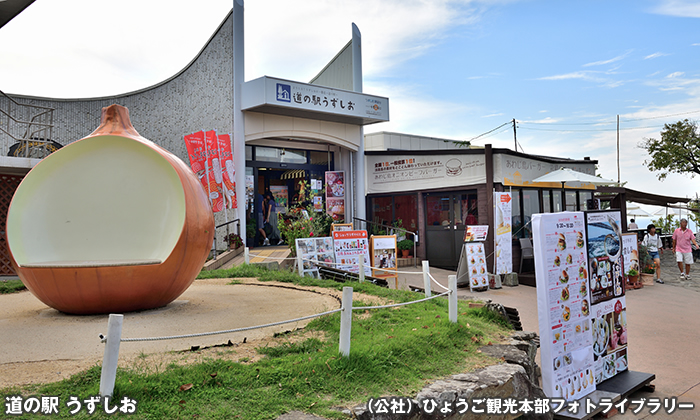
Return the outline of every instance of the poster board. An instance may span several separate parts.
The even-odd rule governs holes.
[[[538,314],[541,343],[542,388],[548,397],[576,400],[596,390],[593,345],[593,337],[588,276],[588,266],[585,230],[585,217],[583,212],[564,212],[548,214],[535,214],[532,219],[534,256],[537,284],[537,294]]]
[[[332,224],[331,225],[331,231],[349,231],[353,230],[353,225],[349,223],[347,224],[338,223],[334,223]]]
[[[357,231],[336,231],[332,232],[333,244],[333,248],[338,269],[349,271],[355,273],[359,273],[359,264],[360,258],[363,258],[365,275],[371,275],[371,271],[368,236],[366,230],[359,230]]]
[[[288,186],[281,186],[271,185],[270,190],[275,200],[277,213],[285,213],[288,211],[289,201]]]
[[[333,246],[333,237],[320,237],[318,238],[297,238],[295,243],[296,245],[297,255],[301,255],[303,262],[302,274],[314,277],[319,278],[318,266],[327,263],[330,265],[335,263],[335,256]],[[313,261],[319,261],[315,264]]]
[[[495,214],[494,216],[495,230],[494,240],[495,244],[495,275],[506,274],[513,272],[512,243],[512,210],[511,193],[507,192],[494,192],[494,200]]]
[[[488,234],[488,230],[489,226],[487,225],[467,225],[465,231],[464,242],[481,242],[485,241]]]
[[[624,278],[627,279],[627,273],[633,269],[640,273],[640,266],[638,250],[637,233],[624,233],[622,236],[622,250],[623,266],[625,267]]]
[[[488,271],[486,267],[485,248],[483,242],[472,242],[463,244],[458,265],[457,274],[457,284],[462,285],[468,282],[471,290],[473,291],[476,289],[487,290],[489,286],[488,275]]]
[[[326,213],[332,217],[334,221],[341,223],[345,221],[345,171],[326,171],[325,176],[326,186],[325,190],[326,202]]]
[[[398,287],[397,260],[397,239],[396,235],[372,235],[370,238],[370,249],[372,261],[372,276],[385,279],[395,278]]]
[[[590,273],[591,308],[593,316],[591,327],[593,334],[593,346],[596,384],[606,380],[627,369],[628,363],[627,320],[625,290],[624,283],[627,270],[624,256],[626,252],[632,257],[631,244],[625,252],[624,237],[621,232],[622,220],[620,211],[592,211],[586,213],[587,244]],[[633,242],[636,250],[636,238]]]

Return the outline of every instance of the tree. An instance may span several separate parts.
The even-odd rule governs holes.
[[[692,175],[700,174],[700,133],[697,122],[686,119],[673,124],[665,124],[661,134],[661,139],[646,138],[639,144],[640,148],[645,149],[651,158],[644,163],[650,171],[659,171],[658,180],[664,180],[670,172]]]

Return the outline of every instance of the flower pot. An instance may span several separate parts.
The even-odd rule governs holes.
[[[402,259],[403,258],[409,258],[409,254],[410,250],[401,250]]]
[[[654,285],[654,274],[641,273],[640,276],[641,283],[645,286],[650,286]]]

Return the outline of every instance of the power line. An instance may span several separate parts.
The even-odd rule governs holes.
[[[504,123],[497,127],[487,132],[481,134],[468,140],[466,140],[466,142],[470,142],[487,135],[507,125],[511,124],[511,121],[507,121],[509,122]]]
[[[613,132],[618,130],[616,128],[604,129],[593,130],[593,129],[589,130],[567,129],[550,129],[538,128],[524,127],[520,126],[519,128],[528,130],[539,131],[562,132]],[[654,128],[658,128],[660,126],[656,125],[654,126],[634,127],[620,128],[620,131],[633,130]]]

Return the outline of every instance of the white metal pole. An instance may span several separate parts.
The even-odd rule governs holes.
[[[449,309],[449,320],[454,323],[458,323],[458,310],[457,287],[457,282],[456,275],[448,275],[448,287],[451,293],[448,295]]]
[[[359,147],[356,153],[356,175],[355,173],[356,184],[354,184],[356,201],[355,206],[357,210],[353,216],[357,217],[361,219],[366,219],[365,198],[365,154],[364,131],[363,126],[359,126]],[[352,27],[352,67],[353,91],[361,93],[363,90],[362,50],[361,34],[358,27],[353,22]]]
[[[351,335],[352,311],[353,287],[343,287],[343,291],[341,309],[341,319],[339,343],[339,351],[342,356],[347,357],[349,356]]]
[[[360,255],[359,260],[359,282],[361,283],[365,281],[365,275],[364,260],[364,256],[362,255]]]
[[[244,249],[244,258],[245,264],[250,264],[249,247],[246,246]]]
[[[116,379],[116,375],[123,320],[123,315],[119,314],[110,314],[108,321],[108,329],[105,344],[105,348],[102,367],[100,383],[100,395],[103,397],[108,396],[112,396]]]
[[[425,296],[427,297],[431,297],[431,280],[429,276],[429,261],[422,261],[423,278],[424,284]]]
[[[244,0],[234,0],[233,9],[233,79],[232,83],[233,109],[232,121],[233,126],[231,138],[235,172],[235,189],[237,200],[237,215],[240,225],[241,236],[246,246],[253,245],[247,243],[246,226],[246,180],[245,138],[244,115],[242,109],[241,87],[245,80],[244,72],[245,66],[244,41]]]
[[[298,254],[297,257],[298,274],[303,277],[303,260],[301,254]],[[298,250],[297,251],[298,253]]]

